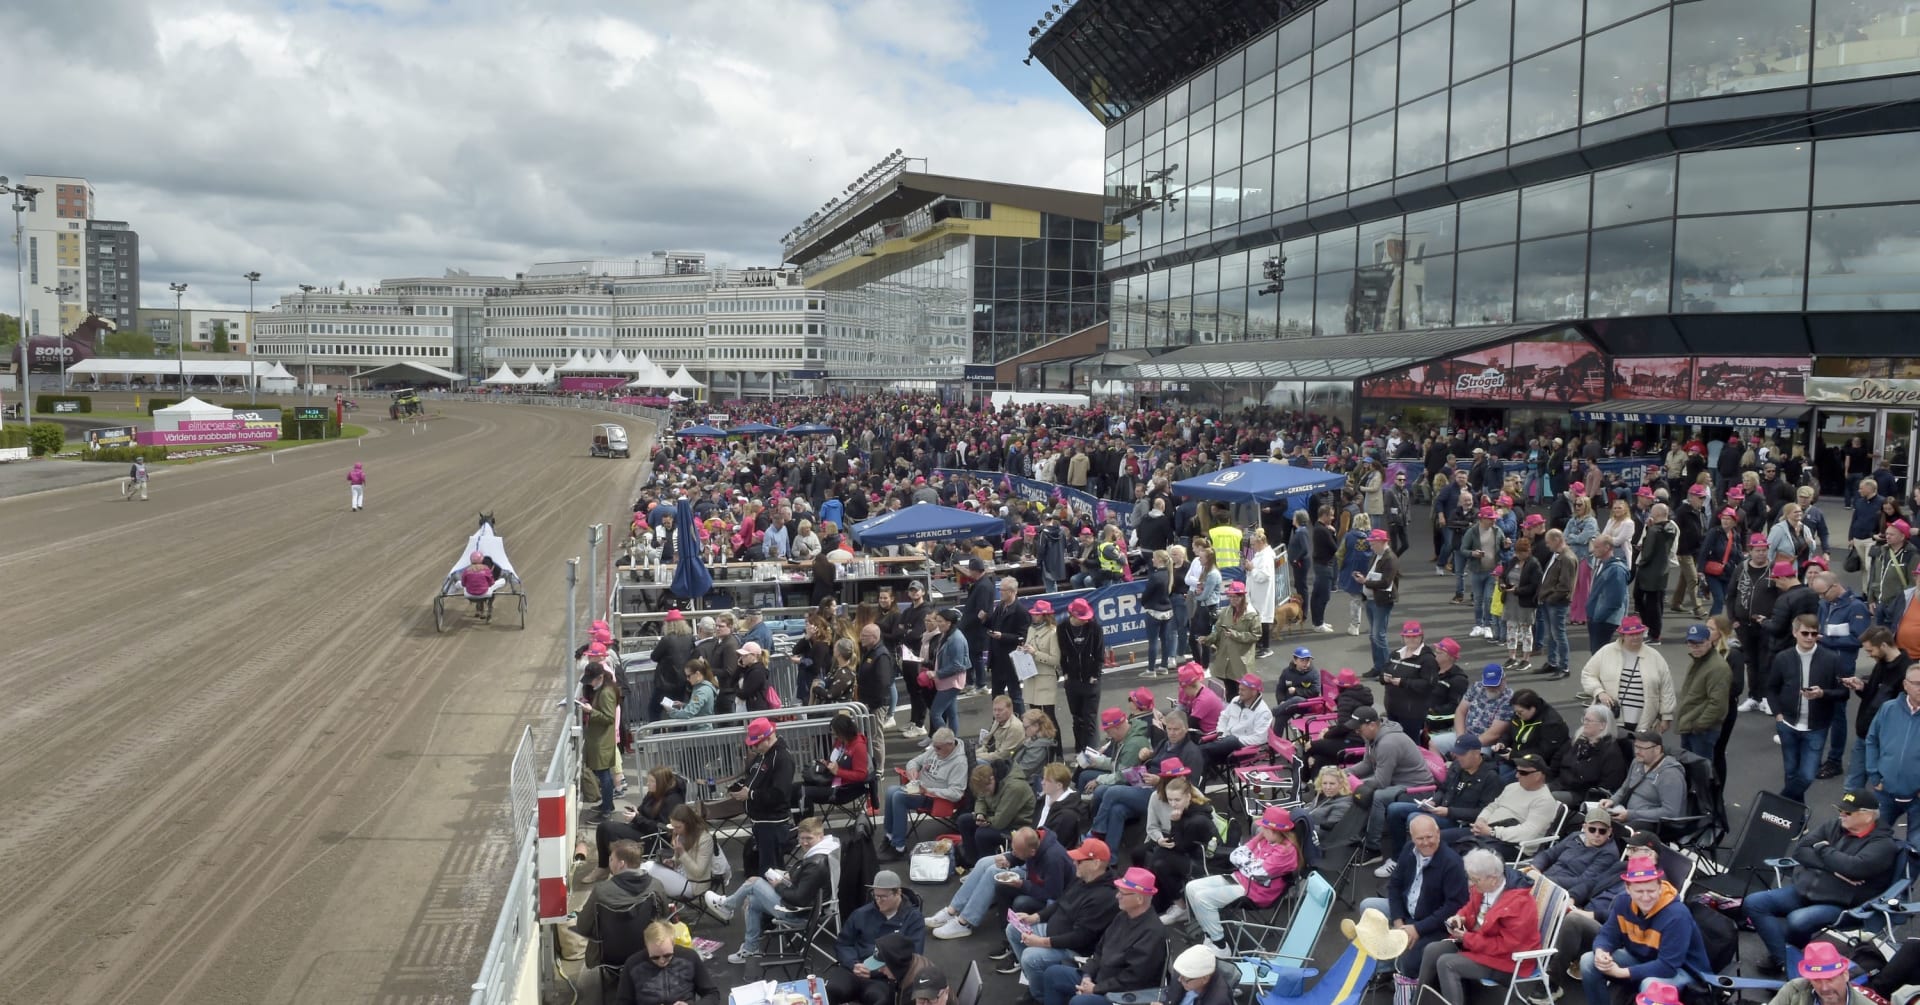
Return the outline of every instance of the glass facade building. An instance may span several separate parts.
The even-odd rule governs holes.
[[[1920,186],[1909,169],[1920,146],[1920,8],[1903,0],[1321,0],[1107,122],[1105,180],[1108,221],[1120,228],[1103,259],[1112,297],[1112,347],[1159,352],[1198,344],[1491,325],[1574,323],[1611,353],[1679,351],[1798,354],[1897,352],[1920,304]]]

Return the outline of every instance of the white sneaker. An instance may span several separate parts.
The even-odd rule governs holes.
[[[1358,636],[1361,634],[1359,625],[1350,625],[1347,633],[1351,636]]]
[[[893,715],[889,714],[881,722],[883,729],[897,729],[896,721]]]
[[[956,912],[950,907],[940,910],[930,917],[925,919],[925,924],[929,927],[939,927],[952,920],[957,916]]]
[[[1397,859],[1388,859],[1379,866],[1372,872],[1375,877],[1384,879],[1392,876],[1397,867]]]
[[[1029,987],[1029,980],[1023,969],[1018,979],[1019,986],[1025,987]]]
[[[1762,714],[1771,715],[1774,713],[1770,706],[1770,702],[1767,699],[1763,698],[1759,700],[1758,709]],[[1776,742],[1778,737],[1776,733]]]
[[[1772,742],[1776,745],[1780,745],[1781,743],[1780,735],[1776,732],[1771,735]]]
[[[1324,623],[1318,626],[1318,630],[1324,633],[1333,633],[1337,630],[1329,623]]]
[[[724,896],[714,891],[706,891],[703,896],[704,902],[709,911],[724,922],[730,922],[733,916],[733,909],[726,905]]]
[[[1234,955],[1233,952],[1224,946],[1208,938],[1202,943],[1208,951],[1212,952],[1217,958],[1230,958]]]
[[[966,926],[957,917],[949,919],[931,932],[933,937],[946,940],[966,938],[972,934],[972,930]]]
[[[1747,697],[1740,702],[1737,707],[1737,711],[1742,712],[1750,712],[1755,710],[1759,705],[1759,701],[1751,697]]]
[[[1486,630],[1480,626],[1475,625],[1470,631],[1469,638],[1478,638],[1482,637],[1486,634]]]
[[[1187,907],[1182,903],[1177,902],[1159,915],[1161,923],[1168,926],[1175,925],[1189,917]]]

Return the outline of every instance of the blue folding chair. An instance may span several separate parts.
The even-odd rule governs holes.
[[[1316,871],[1306,874],[1298,904],[1288,925],[1284,927],[1237,919],[1222,920],[1227,946],[1241,963],[1241,984],[1259,988],[1269,987],[1276,967],[1299,968],[1312,958],[1314,949],[1330,915],[1335,898],[1334,887]],[[1262,945],[1278,939],[1277,950],[1265,950]]]

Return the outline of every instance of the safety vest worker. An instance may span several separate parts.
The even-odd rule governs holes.
[[[1207,534],[1213,549],[1216,568],[1225,569],[1239,568],[1241,564],[1241,550],[1243,534],[1239,528],[1228,524],[1213,527]]]
[[[1117,581],[1125,577],[1124,561],[1118,539],[1110,533],[1098,550],[1098,560],[1101,569],[1110,577],[1110,581]]]

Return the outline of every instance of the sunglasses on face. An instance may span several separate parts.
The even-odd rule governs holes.
[[[1795,633],[1798,637],[1812,637],[1817,638],[1819,634],[1818,631],[1810,630],[1802,630]]]
[[[1516,774],[1521,776],[1541,774],[1538,770],[1532,769],[1526,769],[1516,769]]]
[[[1611,831],[1611,827],[1604,825],[1587,825],[1584,829],[1587,833],[1599,835],[1608,835]]]
[[[658,954],[649,953],[648,959],[654,962],[663,962],[670,961],[675,957],[671,951],[666,953]]]

